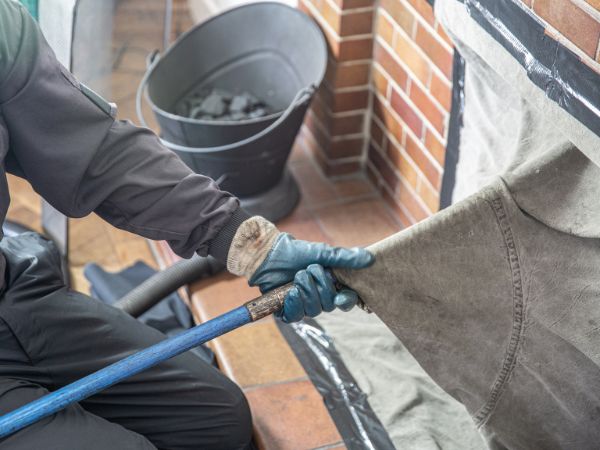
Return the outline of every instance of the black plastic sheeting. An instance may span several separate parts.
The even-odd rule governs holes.
[[[143,262],[138,262],[133,265],[119,272],[113,273],[108,272],[96,264],[88,264],[84,269],[84,274],[90,283],[92,296],[108,304],[112,304],[157,272]],[[136,319],[170,336],[174,336],[194,326],[193,318],[187,306],[177,293],[172,293]],[[212,351],[207,347],[203,345],[189,350],[208,363],[216,366],[216,360]]]
[[[366,395],[359,387],[342,360],[334,345],[333,341],[315,321],[306,317],[303,321],[291,324],[285,324],[280,320],[276,320],[277,325],[307,373],[312,382],[323,398],[326,406],[344,441],[346,447],[350,450],[383,450],[395,448],[387,432],[370,406]]]
[[[525,69],[530,80],[545,92],[547,96],[597,135],[600,135],[600,75],[580,60],[578,55],[545,33],[544,25],[517,1],[511,0],[457,0],[465,5],[471,17],[512,55]]]
[[[463,123],[463,117],[465,102],[464,94],[465,82],[465,60],[455,48],[454,55],[453,66],[452,104],[450,113],[448,133],[444,166],[444,170],[440,195],[440,209],[443,209],[452,204],[452,199],[456,178],[456,169],[459,158],[460,146],[460,136]]]

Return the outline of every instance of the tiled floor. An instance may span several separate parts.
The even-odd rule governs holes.
[[[267,318],[215,340],[210,344],[216,353],[222,370],[245,390],[253,411],[257,441],[262,449],[292,450],[315,449],[343,449],[342,440],[318,392],[313,386],[271,318]],[[290,158],[290,168],[301,186],[302,198],[294,213],[278,223],[280,229],[291,233],[298,238],[345,246],[366,245],[388,236],[400,228],[371,184],[362,175],[333,181],[325,178],[304,144],[304,138],[299,138]],[[135,121],[134,98],[136,88],[145,68],[145,56],[161,44],[158,31],[161,0],[122,0],[118,5],[114,47],[121,57],[116,59],[111,78],[111,99],[119,104],[119,117]],[[111,270],[120,269],[140,259],[152,265],[156,264],[146,240],[113,228],[94,215],[83,219],[71,221],[70,254],[75,288],[87,292],[88,286],[81,273],[84,264],[94,261]],[[249,287],[245,280],[223,273],[190,287],[192,308],[197,321],[203,322],[242,304],[259,294],[257,289]],[[24,181],[12,177],[10,184],[12,203],[9,216],[35,227],[39,224],[39,199]],[[161,267],[178,260],[165,243],[153,243]],[[187,15],[180,10],[175,16],[174,32],[178,33],[189,26]]]
[[[267,318],[214,340],[211,345],[217,356],[221,369],[244,389],[253,411],[257,441],[262,449],[287,450],[345,448],[320,395],[308,379],[306,374],[271,318]],[[365,246],[395,233],[400,227],[370,183],[362,175],[333,181],[324,177],[300,137],[293,151],[289,164],[301,188],[302,199],[292,214],[278,223],[278,227],[300,239],[327,242],[334,245],[349,246]],[[197,321],[203,322],[226,312],[259,295],[259,290],[248,286],[245,280],[223,273],[215,277],[205,280],[190,287],[192,305]],[[163,242],[158,247],[163,261],[171,262],[177,259]]]

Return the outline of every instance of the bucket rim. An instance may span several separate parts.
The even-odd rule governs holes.
[[[222,12],[212,16],[194,26],[180,35],[161,56],[158,52],[155,56],[161,60],[165,58],[174,50],[178,43],[184,40],[199,28],[207,24],[224,16],[242,9],[254,8],[267,5],[283,8],[294,13],[312,27],[321,38],[321,53],[325,63],[315,85],[319,86],[322,82],[325,76],[328,56],[327,55],[327,46],[323,33],[312,18],[302,11],[286,4],[275,1],[260,1],[234,6]],[[169,112],[155,104],[150,97],[147,89],[144,89],[144,96],[153,111],[161,115],[166,118],[190,124],[228,127],[228,126],[251,125],[270,122],[277,119],[283,114],[285,110],[280,111],[261,117],[235,121],[219,120],[207,120],[190,118]],[[157,68],[158,64],[151,64],[147,69],[146,77],[149,83],[151,76]],[[296,107],[300,107],[299,103]]]

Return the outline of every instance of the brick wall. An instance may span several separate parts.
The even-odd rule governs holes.
[[[545,23],[547,33],[579,55],[584,62],[597,69],[598,67],[596,63],[600,62],[600,0],[521,0],[539,18]]]
[[[328,175],[343,175],[365,169],[404,225],[410,225],[437,211],[438,205],[451,93],[452,46],[435,21],[431,6],[424,0],[300,0],[300,8],[315,18],[325,35],[329,46],[329,62],[325,81],[308,116],[304,133],[315,156]]]
[[[453,52],[451,43],[435,20],[431,6],[424,0],[381,0],[376,14],[372,79],[373,102],[368,145],[367,171],[399,218],[407,226],[422,220],[438,210],[439,199],[451,97],[451,79]]]
[[[312,151],[327,175],[343,175],[365,169],[401,222],[407,226],[422,220],[438,210],[451,98],[452,44],[435,19],[432,8],[426,0],[299,0],[299,7],[314,18],[323,30],[329,44],[329,62],[326,79],[315,101],[303,131]],[[597,68],[600,61],[600,0],[520,0],[547,25],[547,33],[579,54],[584,62]]]
[[[328,65],[325,79],[308,115],[304,132],[310,147],[326,174],[331,175],[343,175],[361,170],[364,160],[368,113],[370,101],[369,83],[373,45],[372,27],[375,9],[373,0],[299,0],[300,9],[312,16],[320,26],[327,40],[329,52]]]

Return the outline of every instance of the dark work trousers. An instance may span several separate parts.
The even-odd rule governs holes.
[[[62,283],[59,257],[52,244],[35,234],[29,233],[16,238],[5,238],[0,243],[0,248],[7,262],[5,289],[0,300],[0,415],[5,413],[164,339],[164,335],[114,308],[84,295],[68,290]],[[217,370],[191,353],[186,353],[139,374],[12,435],[0,441],[0,450],[75,449],[238,449],[248,448],[251,437],[251,417],[246,400],[240,389]]]

